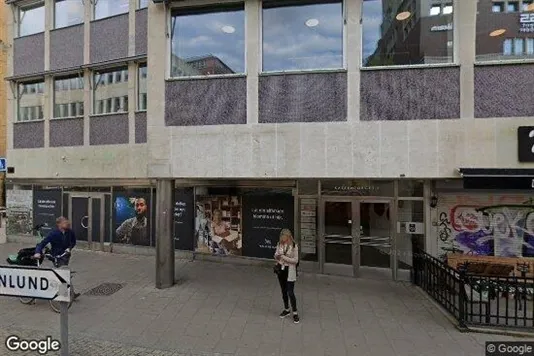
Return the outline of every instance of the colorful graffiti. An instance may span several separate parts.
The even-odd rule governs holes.
[[[447,197],[438,207],[438,244],[441,253],[461,251],[467,254],[512,257],[534,257],[534,199],[523,196],[507,196],[479,198],[464,196],[453,197]]]

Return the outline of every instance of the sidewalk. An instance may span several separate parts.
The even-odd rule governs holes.
[[[278,317],[282,304],[278,284],[271,270],[263,268],[195,261],[176,260],[177,285],[170,289],[158,290],[154,288],[154,257],[108,254],[76,250],[71,268],[77,271],[73,282],[82,293],[102,283],[119,283],[125,286],[110,296],[96,296],[82,295],[69,311],[71,355],[97,356],[118,355],[217,355],[232,356],[281,355],[285,356],[406,355],[484,355],[484,342],[492,340],[511,340],[511,338],[459,332],[410,284],[300,274],[296,289],[302,323],[294,325],[289,318],[283,320]],[[0,297],[0,340],[0,355],[7,355],[3,342],[7,334],[20,333],[31,333],[39,335],[58,335],[59,316],[52,311],[46,302],[38,301],[36,305],[22,305],[17,299]],[[22,245],[0,245],[0,258],[4,261],[8,254],[16,252]]]

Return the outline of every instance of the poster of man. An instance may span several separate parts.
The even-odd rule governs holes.
[[[195,236],[196,246],[195,251],[203,253],[207,253],[219,255],[241,255],[242,242],[241,223],[241,203],[239,197],[221,196],[208,196],[206,197],[197,197],[195,212]]]
[[[144,194],[133,194],[131,195],[118,193],[114,199],[114,206],[115,236],[114,242],[136,245],[149,246],[150,243],[149,208],[148,204],[149,200],[148,196]]]

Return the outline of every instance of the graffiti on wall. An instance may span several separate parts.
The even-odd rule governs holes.
[[[534,199],[523,196],[503,196],[483,197],[465,196],[446,196],[438,206],[438,244],[441,254],[461,251],[466,254],[511,257],[534,257]]]

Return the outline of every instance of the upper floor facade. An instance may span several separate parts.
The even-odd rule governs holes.
[[[65,0],[8,1],[9,56],[8,61],[8,154],[15,178],[156,178],[160,177],[211,178],[365,177],[370,178],[414,177],[419,178],[455,177],[458,167],[486,167],[529,168],[534,166],[517,159],[517,128],[534,124],[534,3],[529,0],[482,1],[436,0],[370,0],[288,1],[266,0],[224,1],[194,0],[157,2],[137,0]]]

